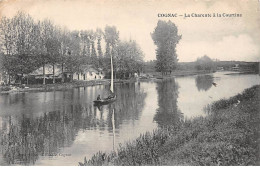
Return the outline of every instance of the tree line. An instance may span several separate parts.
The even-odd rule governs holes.
[[[95,30],[74,30],[72,31],[54,24],[51,20],[47,19],[42,20],[35,20],[28,14],[19,11],[13,18],[2,17],[0,23],[1,63],[1,71],[6,73],[10,77],[25,76],[37,69],[43,66],[43,84],[45,84],[45,66],[49,64],[53,65],[53,83],[55,83],[55,65],[58,65],[61,69],[63,75],[65,70],[74,73],[82,73],[82,65],[91,65],[95,68],[100,68],[106,72],[110,72],[110,56],[112,55],[115,61],[114,65],[116,74],[119,78],[123,78],[127,75],[130,76],[134,73],[142,71],[143,65],[143,59],[144,55],[139,45],[134,40],[122,41],[119,38],[119,32],[115,26],[106,26],[104,30],[98,28]],[[64,82],[64,76],[62,77],[62,82]]]

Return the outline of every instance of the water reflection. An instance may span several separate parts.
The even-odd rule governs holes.
[[[93,103],[99,93],[103,97],[108,86],[96,86],[77,88],[67,91],[24,93],[17,93],[6,95],[0,95],[0,165],[10,165],[14,164],[29,165],[75,165],[85,157],[89,158],[98,151],[109,152],[113,149],[113,138],[115,138],[115,145],[134,139],[142,133],[155,130],[158,126],[163,127],[173,124],[177,126],[179,121],[185,118],[191,118],[206,115],[203,111],[204,106],[222,98],[228,98],[260,82],[260,76],[256,75],[243,75],[235,76],[225,75],[224,72],[212,74],[214,78],[207,76],[200,77],[194,76],[180,77],[173,79],[169,79],[158,82],[147,82],[119,84],[115,86],[115,91],[117,95],[117,101],[112,104],[94,108]],[[113,134],[112,116],[114,108],[115,129]],[[213,79],[219,85],[216,87],[210,87]],[[70,154],[70,156],[57,156],[57,154]],[[203,86],[207,82],[207,87]]]
[[[88,125],[89,123],[88,118],[82,119],[81,120],[80,113],[73,114],[76,108],[69,111],[57,111],[45,113],[42,117],[34,119],[23,116],[19,119],[15,117],[9,116],[2,124],[7,127],[2,128],[1,135],[1,148],[3,156],[8,164],[24,164],[22,165],[34,164],[37,159],[39,155],[46,156],[53,156],[57,155],[60,147],[65,147],[71,145],[80,126]]]
[[[158,103],[159,107],[156,111],[156,113],[154,117],[154,119],[158,124],[160,127],[164,127],[170,125],[178,125],[178,124],[182,119],[183,121],[183,115],[179,109],[178,110],[177,101],[179,92],[178,91],[179,86],[178,85],[174,78],[170,78],[172,79],[168,79],[162,80],[163,81],[157,83],[157,87],[156,87],[158,94]]]
[[[200,75],[196,76],[195,80],[197,89],[199,90],[197,91],[204,91],[202,90],[206,91],[209,90],[212,86],[213,80],[213,76],[211,75]]]
[[[145,103],[145,99],[147,95],[140,87],[140,83],[128,83],[126,84],[122,84],[123,87],[129,89],[127,90],[119,90],[121,91],[116,90],[117,97],[117,101],[113,104],[115,107],[115,126],[116,128],[121,124],[123,120],[131,121],[138,120],[140,117]]]
[[[128,124],[132,121],[138,120],[141,114],[144,104],[146,93],[140,88],[140,84],[131,83],[118,86],[121,90],[116,90],[118,101],[114,103],[100,107],[95,107],[91,102],[79,104],[75,104],[75,100],[84,100],[90,96],[94,97],[99,93],[92,88],[88,92],[85,88],[85,92],[89,93],[88,95],[82,94],[84,90],[83,88],[72,90],[70,94],[64,95],[57,92],[53,96],[53,101],[57,105],[52,108],[60,108],[57,110],[44,113],[40,116],[34,118],[25,114],[13,116],[3,116],[0,118],[1,124],[0,128],[1,140],[0,150],[6,164],[17,164],[26,165],[35,164],[36,160],[41,156],[47,156],[51,157],[57,156],[62,148],[71,146],[76,138],[79,131],[82,130],[87,133],[92,130],[101,131],[107,131],[112,134],[112,119],[113,111],[114,109],[115,128],[119,129],[121,125],[126,120]],[[71,98],[72,104],[64,104],[68,98]],[[111,138],[104,138],[103,143],[104,144],[110,143],[105,139],[113,139]],[[99,146],[97,143],[95,150],[99,151]],[[75,165],[78,161],[73,161]],[[85,154],[88,153],[86,149]]]

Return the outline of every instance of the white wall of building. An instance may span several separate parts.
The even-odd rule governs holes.
[[[97,80],[104,79],[104,75],[100,73],[99,74],[95,72],[86,72],[82,73],[79,73],[79,76],[78,73],[74,73],[73,76],[73,80],[84,80],[82,81]]]

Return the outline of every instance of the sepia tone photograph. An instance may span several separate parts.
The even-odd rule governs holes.
[[[260,166],[260,161],[260,0],[89,0],[0,0],[0,166]]]

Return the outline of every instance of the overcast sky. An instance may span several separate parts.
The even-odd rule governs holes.
[[[177,52],[179,60],[185,62],[194,61],[205,54],[212,58],[222,60],[260,61],[260,1],[258,0],[169,0],[75,0],[0,0],[0,16],[12,17],[20,10],[25,12],[38,19],[50,18],[57,25],[63,25],[72,30],[96,29],[98,27],[103,29],[107,25],[115,25],[120,32],[120,39],[125,40],[134,39],[141,47],[145,55],[145,60],[152,60],[156,58],[155,53],[156,48],[151,38],[150,34],[154,29],[159,19],[164,20],[170,20],[176,24],[182,37],[181,41],[177,46]],[[242,14],[242,17],[198,18],[193,17],[189,18],[180,17],[162,18],[158,18],[158,13],[176,13],[180,15],[195,13],[199,14],[226,13],[233,13]]]

